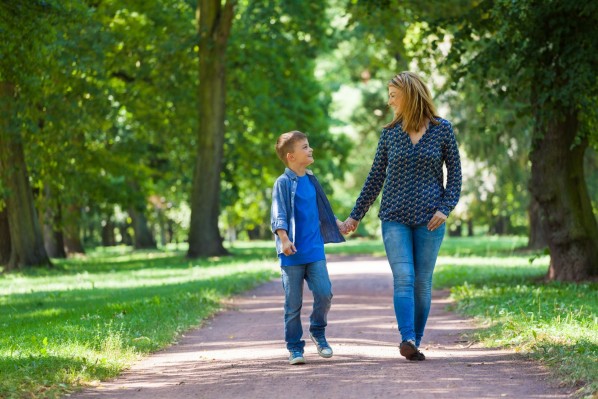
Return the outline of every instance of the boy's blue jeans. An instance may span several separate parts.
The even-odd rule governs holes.
[[[327,315],[331,305],[332,293],[331,285],[325,260],[300,265],[281,266],[282,283],[285,293],[284,315],[285,329],[285,339],[288,351],[303,351],[306,342],[301,339],[303,334],[302,324],[300,319],[303,299],[303,281],[307,281],[309,289],[313,292],[313,309],[310,318],[310,331],[315,338],[324,336],[327,323]]]
[[[431,306],[431,290],[433,273],[437,257],[445,232],[445,223],[433,231],[429,231],[425,224],[412,226],[394,222],[382,221],[382,234],[386,252],[393,276],[395,314],[402,340],[415,340],[416,346],[420,344]]]

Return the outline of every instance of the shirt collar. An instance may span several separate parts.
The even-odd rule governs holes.
[[[297,180],[298,178],[297,174],[289,168],[287,168],[289,167],[285,168],[285,173],[289,178],[293,180]],[[306,170],[306,175],[313,175],[313,173],[311,170],[307,169]]]

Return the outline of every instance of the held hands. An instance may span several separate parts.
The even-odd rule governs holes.
[[[346,235],[356,230],[358,225],[359,225],[359,221],[353,219],[349,217],[345,222],[340,222],[337,218],[337,224],[342,234]]]
[[[433,231],[439,227],[446,221],[447,217],[446,215],[439,211],[437,211],[427,225],[427,227],[429,231]]]
[[[337,218],[337,225],[342,234],[346,235],[356,230],[360,222],[349,217],[344,222],[340,222]],[[428,230],[433,231],[442,225],[448,217],[439,211],[437,211],[427,225]]]

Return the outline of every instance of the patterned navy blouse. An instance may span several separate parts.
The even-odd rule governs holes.
[[[384,184],[384,189],[379,216],[382,221],[394,221],[409,225],[426,224],[438,210],[448,216],[459,200],[462,182],[460,158],[456,139],[450,122],[441,118],[436,118],[439,124],[431,124],[415,146],[407,133],[403,131],[400,124],[382,130],[373,164],[350,217],[356,220],[361,220],[377,197]],[[443,162],[447,168],[447,182],[445,189],[443,185]]]

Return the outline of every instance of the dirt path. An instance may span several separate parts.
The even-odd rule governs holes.
[[[141,361],[117,379],[70,396],[78,399],[101,398],[153,399],[228,398],[328,398],[333,399],[410,397],[415,398],[567,398],[570,394],[551,383],[548,373],[536,364],[508,351],[479,348],[464,341],[459,334],[474,330],[471,322],[445,310],[448,293],[436,292],[422,347],[428,359],[423,362],[410,362],[399,356],[397,345],[399,337],[392,307],[392,281],[387,261],[363,258],[348,260],[340,258],[329,262],[334,297],[326,335],[335,352],[332,359],[320,359],[311,341],[306,344],[306,365],[289,366],[283,339],[282,290],[280,281],[273,281],[233,300],[231,309],[221,313],[198,330],[189,331],[178,344]],[[306,291],[302,320],[306,331],[311,303],[311,295]]]

